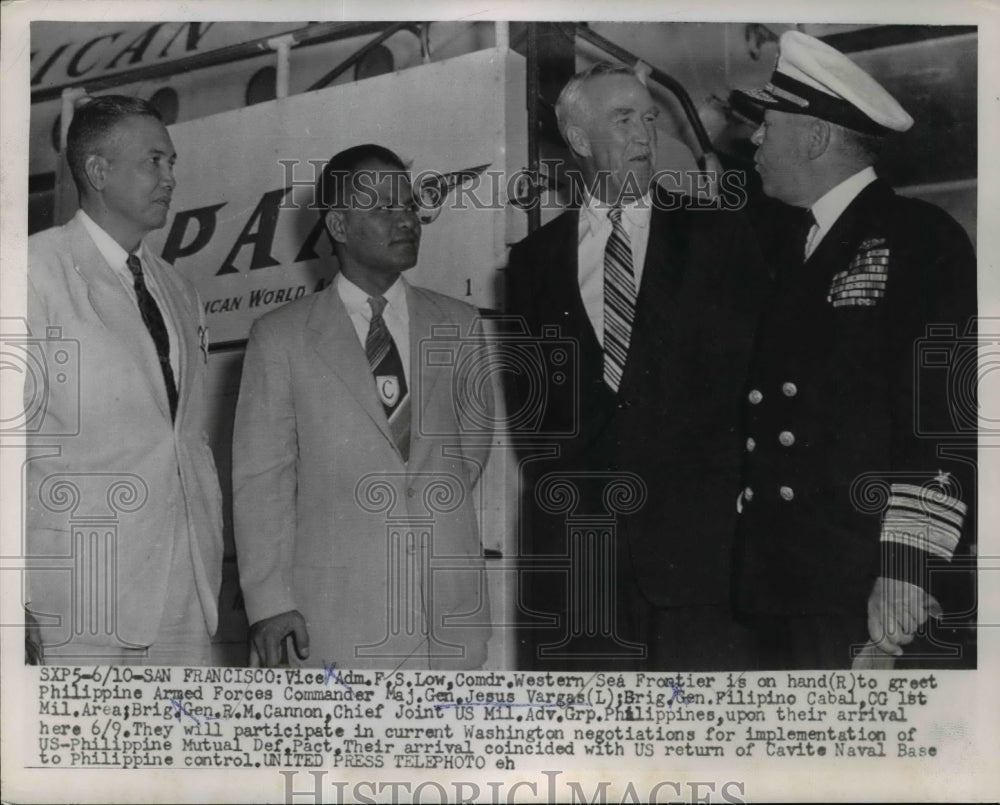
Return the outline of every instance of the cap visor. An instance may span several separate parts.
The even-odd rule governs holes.
[[[767,93],[760,91],[754,91],[732,90],[729,95],[729,104],[733,111],[752,122],[758,124],[763,120],[765,109],[776,107],[776,100]]]
[[[759,122],[763,120],[765,110],[769,109],[796,114],[810,114],[806,108],[776,96],[763,89],[757,90],[732,90],[729,97],[730,104],[736,111],[754,121]]]

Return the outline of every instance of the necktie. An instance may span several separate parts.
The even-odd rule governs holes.
[[[629,347],[632,325],[635,316],[636,290],[630,240],[622,222],[622,208],[615,206],[607,213],[612,222],[612,231],[606,246],[604,261],[604,380],[612,390],[617,391],[621,381]]]
[[[135,254],[128,254],[127,265],[134,278],[134,286],[138,307],[144,323],[155,345],[167,394],[172,420],[176,417],[178,399],[178,392],[172,367],[170,361],[170,351],[169,338],[162,314],[154,298],[146,286],[141,262]]]
[[[795,223],[791,241],[794,249],[793,256],[795,264],[803,264],[809,255],[807,251],[810,239],[813,234],[814,229],[818,228],[816,220],[811,209],[805,209],[800,211]]]
[[[377,393],[389,422],[391,432],[404,462],[408,460],[410,432],[410,401],[401,358],[383,317],[387,301],[383,296],[375,296],[366,300],[373,311],[365,346],[367,358],[375,379]]]

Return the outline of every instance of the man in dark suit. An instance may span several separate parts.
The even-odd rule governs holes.
[[[91,99],[76,111],[68,131],[67,154],[81,208],[69,222],[29,238],[27,312],[31,334],[38,339],[54,336],[78,344],[80,363],[76,386],[52,370],[41,419],[29,444],[36,449],[26,468],[26,541],[29,552],[28,615],[38,622],[44,663],[140,663],[201,666],[211,662],[210,636],[217,626],[223,549],[221,496],[213,457],[206,438],[205,335],[195,287],[143,244],[144,236],[165,224],[174,187],[175,147],[157,112],[142,99],[111,95]]]
[[[523,447],[520,603],[522,624],[519,664],[536,667],[697,668],[739,667],[743,635],[730,616],[729,570],[738,491],[740,396],[746,379],[752,336],[765,276],[752,234],[741,214],[692,208],[688,200],[653,189],[657,109],[647,89],[629,69],[601,63],[573,77],[561,93],[556,109],[561,133],[577,159],[585,188],[583,202],[513,247],[508,268],[508,312],[521,316],[554,365],[540,388],[530,386],[530,373],[521,373],[512,410],[525,426],[515,436]],[[567,345],[568,361],[543,345]]]
[[[746,400],[747,422],[745,488],[741,496],[740,553],[736,568],[739,606],[757,628],[762,667],[836,668],[882,666],[901,653],[919,629],[961,587],[962,573],[942,572],[955,553],[966,551],[975,480],[975,344],[962,343],[976,306],[975,256],[967,236],[957,223],[935,206],[898,196],[871,168],[885,135],[908,129],[914,122],[890,94],[840,52],[800,32],[788,32],[781,38],[779,62],[768,86],[747,96],[764,109],[764,122],[754,137],[764,193],[798,209],[801,227],[790,226],[777,265],[777,283],[763,320]],[[920,362],[920,343],[932,325],[942,337],[934,347],[954,372],[972,357],[967,400],[948,390],[948,379]]]

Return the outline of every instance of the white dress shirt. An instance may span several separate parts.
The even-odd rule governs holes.
[[[138,308],[133,275],[127,264],[129,253],[119,244],[88,215],[81,208],[76,214],[90,236],[98,250],[121,282],[128,296]],[[144,243],[141,242],[136,254],[142,264],[144,280],[147,288],[156,302],[164,321],[169,340],[169,357],[178,391],[180,391],[179,343],[176,326],[164,301],[164,296],[158,285],[150,256]]]
[[[580,211],[578,233],[578,281],[584,306],[599,343],[603,344],[604,324],[604,254],[613,226],[608,214],[613,205],[589,196]],[[623,206],[622,222],[630,240],[636,291],[639,291],[648,242],[651,211],[651,201],[647,196]]]
[[[387,304],[383,312],[383,318],[399,353],[408,387],[410,386],[410,355],[409,318],[406,297],[406,283],[401,274],[396,281],[384,294]],[[345,277],[342,273],[338,273],[335,279],[336,289],[347,310],[363,349],[365,347],[372,316],[372,310],[368,302],[370,295]]]
[[[874,168],[868,166],[831,189],[812,205],[811,209],[816,222],[811,229],[807,238],[805,256],[808,259],[844,211],[861,192],[866,187],[877,178]]]

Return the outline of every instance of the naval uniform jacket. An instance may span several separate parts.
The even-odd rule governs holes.
[[[747,377],[753,333],[766,284],[766,272],[751,229],[742,213],[691,208],[681,196],[663,196],[652,210],[648,244],[627,359],[617,394],[603,380],[603,350],[585,310],[578,281],[578,210],[570,210],[512,247],[508,271],[508,312],[522,316],[530,336],[541,344],[538,354],[545,364],[539,385],[520,384],[513,411],[519,412],[523,483],[521,552],[533,558],[567,555],[567,518],[614,513],[622,584],[636,585],[648,601],[663,608],[727,604],[741,443],[739,429],[741,395]],[[522,602],[560,611],[565,607],[564,586],[552,574],[522,572]],[[579,500],[567,511],[545,504],[539,482],[557,475],[566,476],[579,492]],[[604,497],[610,476],[626,472],[642,480],[638,507]],[[570,361],[554,363],[563,347],[569,349]],[[529,373],[514,375],[524,381]]]
[[[736,579],[737,602],[746,613],[784,616],[815,614],[865,616],[867,600],[877,575],[904,579],[935,592],[944,575],[929,568],[950,561],[962,539],[967,546],[975,479],[975,348],[965,330],[976,311],[976,259],[967,235],[951,217],[930,204],[897,196],[888,185],[877,179],[853,200],[804,264],[780,267],[760,329],[745,405],[746,431],[744,485]]]

